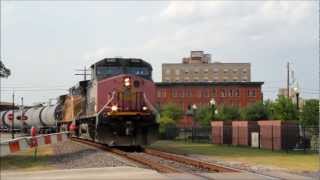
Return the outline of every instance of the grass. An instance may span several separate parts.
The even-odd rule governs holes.
[[[249,164],[250,165],[256,165],[271,166],[279,168],[284,168],[290,171],[306,172],[304,171],[312,172],[317,171],[319,167],[319,159],[317,154],[313,153],[309,153],[305,154],[302,152],[291,152],[287,153],[282,151],[275,151],[273,152],[270,150],[257,149],[245,147],[239,147],[224,145],[205,144],[195,143],[185,143],[181,141],[159,141],[150,147],[174,153],[181,154],[193,154],[209,156],[209,157],[227,161],[236,161]]]
[[[53,151],[51,147],[49,146],[42,146],[44,147],[39,147],[37,151],[37,156],[35,160],[34,157],[34,149],[29,150],[16,153],[8,156],[2,157],[1,156],[0,165],[0,169],[3,170],[44,170],[53,169],[53,167],[48,164],[48,162],[49,158],[53,156]]]

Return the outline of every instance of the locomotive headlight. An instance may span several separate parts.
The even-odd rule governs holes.
[[[143,111],[147,111],[148,109],[148,107],[147,106],[143,106],[142,109]]]
[[[117,111],[118,109],[119,108],[115,105],[114,104],[111,108],[112,111]]]
[[[124,78],[124,85],[125,87],[129,87],[131,85],[131,81],[129,77],[125,77],[127,78]]]

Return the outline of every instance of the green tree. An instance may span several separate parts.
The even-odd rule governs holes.
[[[274,116],[276,119],[283,120],[297,120],[298,118],[298,112],[296,106],[291,100],[284,96],[279,96],[275,103],[274,103],[272,107],[274,112]]]
[[[214,113],[211,107],[207,106],[203,107],[202,107],[197,110],[195,116],[195,120],[200,123],[200,125],[206,126],[210,125],[210,123],[213,119],[213,114],[214,116],[213,112]]]
[[[303,126],[318,126],[319,122],[319,100],[315,99],[309,99],[311,100],[306,100],[301,112],[300,121]]]
[[[181,119],[183,114],[183,110],[181,108],[174,104],[167,104],[163,106],[160,111],[160,132],[164,132],[164,131],[166,127],[175,125],[177,121]]]
[[[257,102],[241,110],[242,119],[252,121],[262,120],[266,120],[269,119],[269,112],[266,105],[262,102]]]
[[[222,106],[222,107],[218,109],[218,113],[216,119],[219,120],[224,120],[222,121],[229,120],[239,120],[240,118],[240,113],[239,108],[230,106]]]

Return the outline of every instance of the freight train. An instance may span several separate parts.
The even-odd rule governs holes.
[[[61,95],[57,100],[55,105],[40,106],[28,108],[23,111],[16,110],[16,112],[8,111],[0,112],[0,117],[3,125],[10,127],[13,119],[15,128],[29,127],[33,126],[44,131],[61,130],[69,129],[70,126],[73,127],[74,135],[78,137],[113,146],[137,146],[150,144],[157,139],[159,125],[157,122],[159,115],[155,107],[156,103],[156,89],[155,84],[152,79],[152,66],[142,59],[126,58],[105,58],[90,66],[91,74],[91,79],[78,82],[78,84],[69,89],[69,94]]]

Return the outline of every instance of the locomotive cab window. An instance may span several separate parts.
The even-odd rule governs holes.
[[[152,80],[152,67],[147,63],[142,60],[138,59],[128,59],[116,58],[112,58],[110,59],[104,59],[96,63],[92,66],[91,66],[94,70],[94,74],[93,79],[97,78],[99,80],[110,77],[122,74],[130,74],[142,77],[143,78],[150,80]]]
[[[117,75],[123,73],[123,68],[121,67],[109,67],[111,66],[107,67],[101,66],[99,67],[97,67],[97,76],[110,76]]]
[[[141,75],[145,76],[150,74],[149,73],[149,72],[147,68],[145,67],[129,67],[127,68],[128,74]]]

